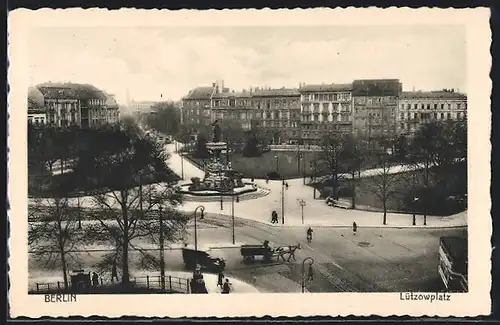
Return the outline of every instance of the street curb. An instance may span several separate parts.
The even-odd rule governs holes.
[[[382,229],[448,229],[463,228],[467,228],[469,225],[462,225],[440,226],[362,226],[358,225],[357,228],[360,229],[375,229],[373,228]],[[350,229],[353,227],[349,225],[313,225],[309,224],[299,225],[286,225],[274,226],[271,224],[267,224],[274,227],[291,228],[316,227],[314,228],[346,228]]]

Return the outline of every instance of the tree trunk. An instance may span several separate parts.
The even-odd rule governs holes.
[[[65,290],[69,289],[68,288],[67,266],[65,256],[65,251],[62,225],[61,214],[60,216],[61,211],[58,211],[57,221],[58,233],[58,243],[60,256],[62,267],[64,286]]]
[[[386,225],[387,223],[387,214],[386,199],[384,199],[383,202],[383,225]]]
[[[122,202],[122,210],[124,227],[123,231],[122,252],[123,256],[122,263],[122,284],[127,285],[130,283],[128,260],[129,236],[129,226],[128,213],[126,205],[127,205],[125,199]],[[124,197],[122,194],[122,198]]]

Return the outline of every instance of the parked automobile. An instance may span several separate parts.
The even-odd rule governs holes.
[[[201,269],[210,272],[216,273],[221,272],[225,269],[226,263],[224,259],[220,257],[213,256],[206,251],[201,250],[197,250],[190,248],[186,247],[182,249],[183,260],[186,268],[192,270],[198,265],[200,265]]]

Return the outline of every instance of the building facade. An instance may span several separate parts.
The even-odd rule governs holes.
[[[397,120],[397,125],[398,133],[411,135],[423,124],[433,121],[446,121],[467,120],[467,95],[457,92],[453,89],[442,89],[444,90],[426,92],[420,91],[402,92],[399,101]]]
[[[276,144],[287,143],[297,143],[301,139],[300,128],[300,94],[297,89],[282,88],[278,89],[263,89],[257,88],[251,90],[251,98],[254,114],[253,127],[272,131],[272,142]]]
[[[216,121],[238,124],[245,130],[257,128],[273,133],[271,142],[277,144],[291,143],[318,144],[325,134],[336,134],[351,133],[366,140],[372,148],[380,147],[382,140],[404,133],[412,133],[423,123],[433,120],[458,120],[467,118],[467,96],[452,90],[425,92],[403,92],[400,79],[365,79],[346,84],[328,84],[314,85],[300,84],[299,89],[286,89],[256,88],[235,92],[224,87],[223,81],[217,81],[210,87],[198,87],[193,89],[182,99],[181,123],[188,127],[189,132],[196,134],[203,128],[209,129],[211,123]]]
[[[384,138],[394,136],[397,131],[397,113],[399,97],[402,91],[402,85],[398,79],[379,79],[375,80],[355,80],[353,83],[352,95],[353,99],[353,134],[367,140],[368,144],[371,148],[380,147],[381,145],[380,141]]]
[[[352,112],[352,84],[336,84],[308,85],[304,84],[299,87],[301,107],[301,136],[305,144],[318,144],[323,136],[330,133],[351,133],[353,129]]]
[[[216,120],[222,124],[229,123],[240,125],[245,131],[254,128],[260,128],[273,131],[273,142],[278,143],[289,141],[300,141],[300,93],[295,89],[288,89],[284,88],[278,89],[264,89],[258,88],[234,92],[224,87],[223,81],[219,80],[210,87],[198,87],[193,89],[183,98],[182,103],[181,123],[187,127],[190,132],[197,133],[200,127],[207,127]]]
[[[46,124],[46,110],[45,105],[44,98],[41,92],[35,87],[30,87],[28,90],[27,107],[28,105],[28,123],[38,126],[42,126]]]
[[[197,133],[200,126],[208,127],[211,123],[212,116],[211,111],[211,97],[217,89],[214,87],[197,87],[189,92],[182,100],[181,117],[181,124],[187,127],[188,131],[192,133]]]
[[[250,130],[254,116],[253,114],[251,96],[250,92],[245,91],[239,92],[220,92],[219,88],[215,88],[215,91],[211,97],[211,124],[215,121],[221,121],[222,124],[226,123],[229,124],[237,125],[244,130]]]
[[[46,125],[57,127],[68,127],[72,126],[83,127],[99,127],[111,123],[117,123],[119,114],[118,112],[119,108],[115,100],[109,110],[107,106],[108,98],[104,92],[91,85],[85,84],[63,83],[52,83],[48,83],[40,84],[35,87],[42,96],[45,109]]]

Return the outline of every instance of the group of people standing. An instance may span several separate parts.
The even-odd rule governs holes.
[[[231,292],[232,288],[231,283],[230,284],[229,279],[226,278],[222,272],[219,272],[218,277],[217,287],[220,287],[221,289],[221,293],[224,294],[228,294]],[[225,279],[225,282],[224,280]]]

